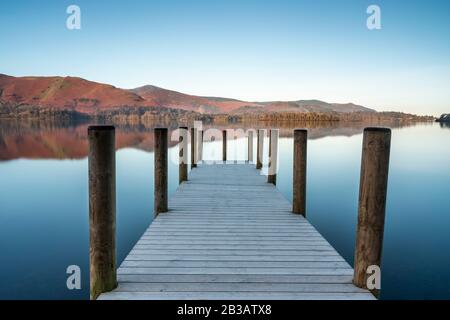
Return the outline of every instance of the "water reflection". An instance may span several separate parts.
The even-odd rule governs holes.
[[[72,122],[26,121],[0,120],[0,160],[9,160],[21,158],[34,159],[80,159],[87,156],[88,149],[87,132],[88,122]],[[393,122],[387,123],[375,123],[354,122],[348,123],[323,121],[321,122],[249,122],[236,124],[216,125],[207,124],[203,126],[204,130],[211,128],[223,129],[228,128],[234,129],[245,128],[280,128],[280,137],[291,137],[293,128],[309,128],[309,139],[316,139],[329,136],[344,136],[349,137],[361,133],[364,127],[371,125],[381,125],[396,128],[416,125],[412,123]],[[155,127],[167,127],[171,130],[177,129],[179,124],[175,122],[150,122],[148,123],[126,124],[116,123],[116,149],[133,148],[149,152],[153,151],[154,140],[153,131]],[[174,146],[177,142],[169,140],[169,147]]]
[[[381,125],[393,128],[391,158],[383,255],[382,299],[450,298],[450,211],[446,206],[450,184],[448,161],[450,157],[449,127],[433,123],[417,124],[395,123],[356,123],[317,122],[313,123],[259,123],[223,125],[216,128],[280,128],[278,188],[289,201],[292,195],[292,128],[309,127],[308,157],[307,218],[351,265],[353,260],[362,136],[361,132],[365,126]],[[0,298],[88,299],[88,262],[87,127],[89,123],[61,123],[0,121],[0,161],[0,175],[0,252],[5,263],[0,264]],[[119,264],[150,223],[153,215],[153,127],[164,126],[173,130],[179,127],[176,123],[117,124],[117,256]],[[78,264],[82,270],[82,291],[68,291],[65,285],[67,265]],[[246,159],[247,140],[243,139],[229,141],[228,152],[230,159]],[[206,159],[221,159],[221,140],[205,144],[204,153]],[[169,196],[176,190],[178,183],[178,167],[176,161],[169,161]],[[171,141],[168,159],[177,159],[178,147]],[[267,147],[263,161],[267,163]]]
[[[450,128],[450,122],[439,122],[441,128]]]

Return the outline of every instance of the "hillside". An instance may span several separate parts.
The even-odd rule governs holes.
[[[67,109],[75,110],[82,113],[91,113],[95,112],[99,109],[105,109],[120,106],[128,106],[141,105],[145,103],[143,98],[131,92],[108,85],[85,80],[80,78],[72,77],[13,77],[4,75],[0,75],[0,102],[18,105],[29,105],[54,108],[55,109]]]
[[[305,113],[310,112],[321,113],[336,112],[340,113],[363,112],[374,112],[374,110],[350,103],[346,104],[329,103],[317,100],[279,101],[265,102],[250,102],[218,97],[205,97],[186,94],[149,85],[129,90],[122,89],[109,85],[90,81],[75,77],[14,77],[0,74],[0,116],[31,114],[41,111],[45,111],[52,114],[60,112],[75,113],[87,115],[116,112],[128,114],[135,111],[142,115],[148,108],[153,114],[169,112],[171,113],[192,112],[203,114],[234,114],[272,112],[298,112]]]

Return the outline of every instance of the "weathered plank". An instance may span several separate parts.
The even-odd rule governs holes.
[[[169,212],[158,215],[117,270],[119,285],[114,291],[101,295],[99,299],[257,299],[374,299],[372,295],[366,290],[355,287],[352,283],[353,269],[303,216],[292,214],[292,205],[250,164],[228,165],[220,164],[210,165],[200,164],[191,173],[188,180],[182,183],[175,194],[169,200]]]
[[[117,300],[121,299],[126,300],[373,300],[374,298],[371,293],[341,293],[291,292],[247,292],[243,291],[231,292],[124,292],[112,291],[114,292],[105,293],[100,296],[100,299],[105,300]]]

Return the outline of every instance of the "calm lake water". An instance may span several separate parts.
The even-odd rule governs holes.
[[[88,178],[86,124],[56,124],[0,122],[0,299],[89,299]],[[450,299],[450,209],[449,205],[450,181],[450,129],[433,122],[408,126],[386,125],[393,128],[382,271],[382,299]],[[309,128],[308,157],[307,216],[309,220],[349,263],[353,264],[363,126],[370,124],[345,124],[316,123],[296,125]],[[119,126],[116,133],[117,147],[117,256],[119,265],[150,223],[153,215],[153,139],[152,126]],[[279,142],[279,167],[277,186],[287,199],[292,199],[292,128],[283,124]],[[68,290],[66,286],[66,268],[70,265],[80,265],[82,272],[82,290]],[[246,138],[228,144],[228,159],[245,159],[247,147]],[[221,141],[205,144],[204,159],[221,159]],[[178,166],[174,161],[169,161],[169,192],[174,193],[178,183]],[[169,159],[177,159],[178,147],[171,142]]]

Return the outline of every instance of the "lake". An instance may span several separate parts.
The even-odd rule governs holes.
[[[87,123],[53,123],[14,121],[0,121],[0,299],[89,299],[89,247],[88,204]],[[450,299],[450,209],[449,205],[450,181],[450,128],[436,123],[425,123],[406,125],[390,123],[384,125],[392,128],[392,139],[382,267],[381,299]],[[277,186],[287,199],[292,200],[292,165],[293,152],[292,131],[296,126],[309,128],[307,195],[307,218],[351,265],[353,260],[356,226],[362,139],[363,128],[374,124],[352,123],[315,123],[300,124],[269,124],[257,123],[258,127],[280,127]],[[116,131],[117,213],[117,261],[119,265],[151,222],[153,214],[153,127],[161,124],[119,124]],[[176,162],[178,151],[177,142],[169,142],[169,196],[176,190],[178,183],[178,166]],[[66,286],[66,268],[70,265],[79,265],[82,271],[82,290],[68,290]],[[243,138],[228,143],[228,159],[246,160],[247,140]],[[221,141],[205,142],[204,159],[221,159]],[[246,128],[250,125],[232,124],[233,128]],[[175,129],[177,124],[169,124],[170,129]],[[267,166],[267,146],[264,161]]]

